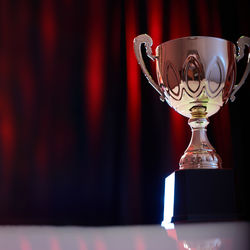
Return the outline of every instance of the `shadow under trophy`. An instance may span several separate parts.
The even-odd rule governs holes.
[[[250,56],[249,51],[247,66],[240,82],[236,85],[236,62],[243,58],[245,46],[250,47],[250,37],[240,37],[236,45],[229,41],[215,37],[195,36],[186,37],[168,41],[159,45],[156,49],[156,55],[153,55],[151,47],[153,43],[152,38],[145,33],[134,38],[134,49],[137,60],[148,81],[160,95],[161,101],[165,101],[176,111],[187,118],[192,131],[191,141],[179,162],[179,169],[165,179],[165,197],[163,226],[170,222],[191,221],[228,220],[239,218],[236,201],[235,182],[232,169],[222,169],[222,160],[210,143],[207,137],[206,128],[209,123],[208,118],[217,112],[229,100],[234,101],[236,93],[244,83],[250,70]],[[153,79],[146,68],[142,56],[141,47],[144,43],[147,56],[156,62],[157,84]]]

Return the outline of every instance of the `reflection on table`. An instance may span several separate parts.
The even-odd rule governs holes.
[[[80,227],[66,226],[62,227],[50,226],[0,226],[0,250],[131,250],[154,250],[197,249],[202,250],[209,249],[246,250],[250,249],[249,237],[250,233],[250,222],[221,222],[219,223],[205,223],[173,224],[165,225],[166,229],[159,225],[147,226],[96,227]]]

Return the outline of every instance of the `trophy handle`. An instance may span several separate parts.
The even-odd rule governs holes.
[[[141,51],[141,45],[144,44],[146,51],[147,56],[154,61],[156,58],[156,56],[152,55],[152,51],[151,47],[153,43],[152,38],[146,34],[142,34],[134,38],[134,51],[138,62],[144,74],[148,81],[151,85],[160,95],[160,100],[164,102],[165,98],[164,99],[164,94],[162,90],[159,85],[155,82],[149,73],[144,63]]]
[[[235,85],[232,93],[230,97],[230,100],[233,102],[235,99],[235,95],[236,93],[241,87],[245,82],[246,79],[250,71],[250,51],[248,51],[248,59],[246,68],[244,73],[240,81],[237,85]],[[238,53],[239,53],[237,57],[236,58],[237,62],[241,60],[243,58],[244,54],[244,50],[245,46],[250,47],[250,38],[248,37],[243,36],[239,38],[237,42],[238,48]]]

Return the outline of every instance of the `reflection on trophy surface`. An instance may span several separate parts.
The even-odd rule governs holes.
[[[160,95],[160,99],[167,102],[170,106],[183,116],[189,118],[188,122],[192,130],[192,135],[190,143],[184,154],[179,161],[180,169],[195,169],[200,168],[204,169],[215,168],[221,168],[221,159],[209,142],[206,133],[206,128],[209,123],[208,118],[215,113],[230,99],[234,101],[236,93],[245,81],[250,70],[250,58],[249,53],[247,66],[240,82],[235,85],[236,77],[236,62],[243,58],[245,45],[249,50],[250,42],[250,38],[246,37],[241,37],[237,43],[237,47],[231,42],[220,38],[196,36],[180,38],[163,43],[156,48],[156,56],[152,55],[151,47],[153,43],[151,37],[145,34],[137,36],[134,40],[134,48],[137,59],[146,77],[150,83]],[[141,53],[141,45],[144,44],[149,58],[156,61],[156,68],[158,85],[152,78],[146,68]]]

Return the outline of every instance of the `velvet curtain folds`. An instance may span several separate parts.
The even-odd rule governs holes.
[[[175,38],[192,35],[201,35],[221,37],[235,42],[240,35],[249,35],[249,22],[246,22],[248,2],[235,1],[227,5],[227,11],[222,1],[208,0],[171,0],[167,1],[157,0],[116,1],[111,0],[73,1],[66,0],[60,1],[32,1],[24,0],[16,1],[0,0],[0,210],[0,224],[28,224],[32,223],[45,224],[77,224],[90,225],[148,223],[159,223],[162,218],[163,204],[164,178],[178,167],[179,159],[188,145],[191,133],[186,119],[170,109],[166,103],[161,103],[157,94],[148,84],[140,70],[133,52],[133,38],[140,34],[148,33],[154,40],[153,50],[162,42]],[[208,128],[209,139],[223,159],[223,168],[231,168],[246,163],[247,141],[248,131],[241,114],[246,108],[249,86],[244,86],[235,105],[227,105],[215,116],[211,118],[211,123]],[[154,77],[155,65],[147,63]]]

